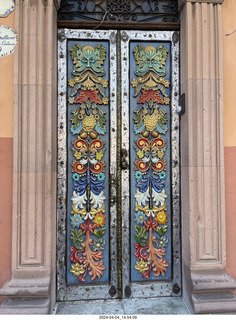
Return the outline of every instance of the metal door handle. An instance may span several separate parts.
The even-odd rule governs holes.
[[[129,165],[126,158],[128,154],[127,150],[125,149],[121,149],[121,169],[125,170],[126,168],[127,170]]]

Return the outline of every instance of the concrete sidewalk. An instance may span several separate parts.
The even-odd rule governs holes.
[[[57,302],[54,309],[53,314],[60,314],[83,315],[101,314],[112,315],[124,314],[129,315],[144,315],[177,314],[190,314],[182,298],[176,298],[164,297],[162,298],[146,298],[115,300],[102,300],[67,302]]]

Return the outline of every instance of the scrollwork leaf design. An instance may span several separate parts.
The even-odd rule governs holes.
[[[78,250],[83,249],[82,244],[83,240],[82,235],[82,231],[80,230],[75,229],[71,229],[71,237],[70,237],[73,247],[77,249]]]

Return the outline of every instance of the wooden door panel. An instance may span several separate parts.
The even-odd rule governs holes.
[[[179,218],[178,116],[176,110],[178,103],[178,44],[175,32],[119,31],[95,31],[62,29],[64,40],[58,42],[59,47],[58,144],[58,191],[61,195],[58,204],[58,266],[57,270],[58,300],[98,299],[180,295],[180,249]]]

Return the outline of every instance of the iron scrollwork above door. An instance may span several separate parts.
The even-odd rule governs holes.
[[[118,22],[157,22],[162,23],[175,22],[179,22],[178,5],[178,0],[124,0],[120,1],[110,0],[62,0],[60,8],[58,12],[58,20],[90,21],[91,22],[107,21]]]

